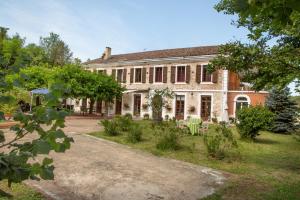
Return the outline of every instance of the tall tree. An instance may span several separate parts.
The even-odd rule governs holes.
[[[288,88],[283,89],[279,89],[273,88],[275,89],[272,89],[268,98],[266,102],[266,105],[269,109],[271,111],[275,114],[275,117],[273,122],[270,128],[272,132],[279,133],[289,133],[293,132],[297,128],[296,126],[296,122],[297,110],[298,110],[296,102],[292,101],[290,97],[290,93]]]
[[[275,85],[283,87],[295,80],[300,80],[300,16],[300,1],[296,0],[274,0],[270,1],[252,0],[221,0],[215,7],[217,11],[232,15],[237,15],[238,17],[234,24],[238,27],[246,27],[249,31],[248,37],[250,44],[245,44],[239,41],[229,43],[220,47],[220,55],[215,58],[212,62],[213,68],[225,68],[239,73],[244,81],[250,82],[254,84],[254,88],[258,90]]]
[[[51,32],[49,36],[47,37],[41,37],[40,40],[40,46],[44,49],[47,62],[52,66],[62,66],[66,64],[71,63],[72,59],[72,53],[67,44],[62,40],[61,39],[59,35]]]

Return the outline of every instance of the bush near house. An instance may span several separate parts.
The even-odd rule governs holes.
[[[133,122],[132,117],[127,115],[128,116],[118,116],[113,119],[114,120],[121,131],[128,131],[130,129]]]
[[[274,118],[274,114],[266,108],[261,106],[257,106],[253,107],[250,106],[249,108],[244,108],[238,111],[237,116],[238,121],[237,124],[238,131],[242,139],[243,138],[254,139],[255,137],[259,135],[259,131],[268,129]]]
[[[224,124],[222,125],[218,125],[216,126],[203,136],[203,141],[206,147],[207,151],[209,155],[210,156],[217,159],[222,159],[225,157],[225,153],[229,150],[237,147],[237,142],[233,136],[231,129],[227,128]]]
[[[132,143],[136,143],[141,141],[142,139],[142,132],[143,134],[142,128],[139,124],[135,123],[132,123],[130,127],[127,133],[126,132],[127,140],[128,142]]]
[[[104,131],[107,135],[111,136],[115,136],[120,134],[120,130],[118,125],[116,121],[117,120],[103,120],[99,122],[103,125],[104,128]]]

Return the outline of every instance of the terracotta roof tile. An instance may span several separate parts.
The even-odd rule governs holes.
[[[198,47],[183,48],[169,49],[159,50],[140,52],[124,54],[111,55],[108,59],[105,60],[101,58],[96,59],[89,61],[83,64],[100,64],[117,62],[124,61],[130,61],[146,59],[164,58],[173,57],[179,57],[194,56],[209,55],[213,55],[218,53],[218,47],[220,46],[202,46]]]

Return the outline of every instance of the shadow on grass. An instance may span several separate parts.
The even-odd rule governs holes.
[[[3,197],[10,198],[14,197],[12,195],[0,189],[0,198]]]
[[[256,140],[255,138],[255,143],[262,144],[276,144],[280,143],[277,141],[265,138],[257,138]]]

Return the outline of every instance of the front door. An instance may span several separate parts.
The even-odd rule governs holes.
[[[183,120],[184,118],[184,112],[185,96],[183,95],[176,95],[176,103],[175,118],[178,120]]]
[[[101,100],[97,100],[96,105],[96,112],[101,114],[102,112],[102,101]]]
[[[134,115],[136,116],[140,116],[141,108],[141,95],[139,94],[134,94]]]
[[[115,114],[117,115],[121,115],[122,109],[122,99],[116,99],[115,107],[116,105],[115,110]]]
[[[201,96],[201,117],[203,121],[207,121],[211,119],[211,96],[205,95],[203,96]]]

